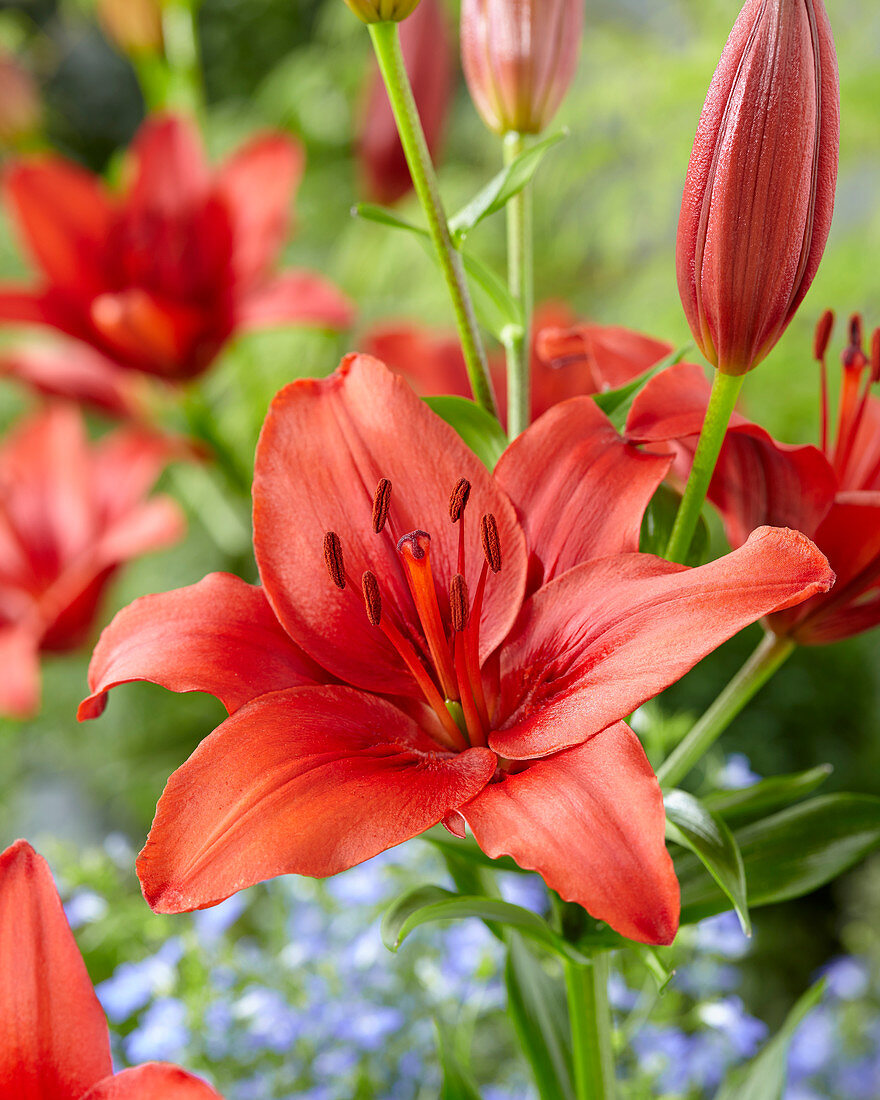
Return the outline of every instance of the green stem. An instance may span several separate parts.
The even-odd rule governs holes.
[[[187,110],[200,118],[204,113],[204,90],[198,45],[197,16],[198,0],[164,0],[162,8],[162,19],[165,54],[169,76],[165,90],[166,103],[162,106]]]
[[[724,690],[660,767],[657,773],[661,785],[667,788],[676,786],[688,773],[765,683],[772,677],[794,650],[795,644],[791,639],[767,633],[759,645]]]
[[[484,408],[497,417],[497,410],[475,314],[468,289],[461,257],[453,244],[433,167],[401,51],[398,24],[393,21],[367,24],[378,63],[387,91],[415,189],[426,216],[429,230],[451,298],[474,398]]]
[[[531,186],[527,185],[509,201],[506,208],[508,252],[508,279],[510,291],[521,305],[524,319],[522,332],[506,341],[508,412],[508,434],[512,440],[529,426],[531,407],[530,372],[530,330],[534,301],[534,273]],[[508,132],[504,139],[504,163],[509,166],[524,150],[524,137],[516,132]]]
[[[577,1100],[613,1100],[615,1093],[615,1075],[612,1045],[612,1024],[608,999],[609,957],[607,951],[594,954],[591,964],[585,965],[570,961],[565,964],[565,972],[573,1046],[575,1093]]]
[[[731,416],[744,379],[744,375],[728,375],[716,370],[704,422],[687,485],[676,518],[665,555],[668,560],[681,563],[686,561]]]

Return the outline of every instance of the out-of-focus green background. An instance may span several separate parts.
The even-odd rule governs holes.
[[[700,106],[728,31],[739,9],[738,0],[588,0],[581,71],[557,122],[571,132],[540,169],[535,195],[537,298],[567,300],[582,316],[643,330],[681,346],[689,340],[674,281],[674,243],[681,189]],[[340,0],[203,0],[197,21],[208,102],[206,141],[217,158],[258,127],[277,126],[298,134],[308,150],[308,167],[297,201],[297,230],[286,255],[290,262],[319,269],[337,281],[358,304],[361,329],[386,318],[411,318],[442,329],[451,323],[444,291],[422,249],[406,236],[351,218],[350,207],[359,199],[353,135],[369,64],[369,36]],[[115,831],[140,845],[165,778],[221,718],[220,705],[197,696],[169,696],[156,687],[133,686],[118,690],[101,721],[77,727],[73,711],[84,692],[87,654],[44,661],[45,711],[32,723],[0,725],[0,842],[21,835],[93,846]],[[840,350],[845,314],[862,310],[869,329],[880,323],[880,57],[880,7],[865,0],[828,0],[841,67],[842,145],[837,210],[823,265],[800,313],[771,357],[747,381],[744,402],[750,414],[788,442],[817,440],[818,376],[810,355],[813,324],[826,307],[839,313],[834,348]],[[772,775],[830,761],[836,770],[827,787],[880,793],[880,648],[877,633],[824,649],[800,652],[724,736],[724,751],[744,751],[756,772]],[[95,169],[115,174],[122,149],[144,114],[134,70],[100,33],[87,0],[1,0],[0,42],[16,51],[43,89],[49,143]],[[825,958],[844,949],[879,954],[880,860],[805,901],[758,914],[757,948],[747,965],[749,1006],[772,1021]],[[349,340],[296,332],[239,340],[204,382],[227,438],[249,455],[268,399],[279,385],[298,375],[328,372],[359,337]],[[193,503],[187,542],[129,567],[114,588],[104,617],[138,595],[192,582],[235,557],[250,576],[246,502],[217,488],[213,499],[183,471],[167,479],[168,487]],[[501,153],[474,113],[460,78],[439,169],[443,192],[451,209],[463,204],[497,169]],[[709,702],[754,643],[755,632],[748,632],[706,661],[663,699],[664,709],[698,711]],[[497,218],[473,234],[472,247],[501,270],[504,253],[503,222]],[[28,270],[5,223],[0,230],[0,276],[20,276]],[[5,382],[0,389],[0,425],[9,424],[28,400]]]

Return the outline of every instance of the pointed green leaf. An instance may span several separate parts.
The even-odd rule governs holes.
[[[479,896],[460,895],[436,886],[422,886],[409,891],[394,902],[385,913],[381,926],[383,942],[392,951],[397,951],[408,935],[418,926],[431,922],[474,917],[518,929],[522,934],[557,956],[585,963],[587,958],[578,949],[561,938],[542,917],[526,909],[501,900]]]
[[[702,800],[707,809],[721,815],[729,826],[741,826],[806,797],[823,784],[833,771],[831,765],[826,764],[803,772],[767,778],[746,788],[714,792],[706,796]]]
[[[733,904],[746,935],[752,934],[748,911],[745,870],[738,846],[730,830],[719,816],[711,813],[692,795],[678,789],[665,792],[664,801],[667,816],[666,829],[667,838],[687,848],[696,855]]]
[[[425,398],[425,402],[442,419],[452,426],[472,451],[477,455],[490,471],[494,468],[509,442],[505,432],[498,420],[477,404],[463,397],[454,395],[445,395]]]
[[[769,1041],[754,1059],[745,1066],[737,1068],[730,1073],[716,1096],[715,1100],[781,1100],[787,1083],[787,1069],[788,1051],[795,1033],[809,1012],[819,1004],[824,990],[824,982],[819,982],[806,992],[793,1007],[778,1033]]]
[[[692,345],[687,345],[670,354],[636,378],[618,388],[601,392],[593,395],[593,400],[619,429],[623,426],[632,404],[638,394],[655,374],[681,361]]]
[[[555,145],[568,136],[568,131],[564,130],[552,135],[525,150],[500,172],[463,208],[450,219],[449,226],[454,239],[459,244],[473,228],[486,218],[499,211],[516,195],[530,183],[546,153]]]
[[[734,832],[744,864],[751,908],[800,897],[827,883],[880,847],[880,797],[865,795],[837,794],[815,798],[738,829]],[[682,892],[682,923],[692,923],[729,908],[729,901],[693,854],[683,853],[674,860]]]
[[[553,979],[522,937],[514,933],[510,936],[505,974],[508,996],[508,1013],[513,1023],[521,1047],[531,1066],[541,1100],[575,1100],[571,1036],[565,988],[561,978]]]
[[[392,210],[375,204],[367,203],[359,203],[352,207],[352,214],[362,219],[393,228],[404,230],[413,234],[431,240],[427,229],[418,226],[408,221]]]
[[[453,1040],[439,1022],[437,1022],[437,1035],[438,1053],[443,1079],[440,1100],[480,1100],[479,1090],[471,1074],[463,1065],[456,1052]]]

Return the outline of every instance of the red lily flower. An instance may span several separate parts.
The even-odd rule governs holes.
[[[777,443],[764,429],[735,413],[709,490],[709,498],[720,510],[731,546],[741,546],[755,527],[766,524],[792,527],[806,533],[826,555],[838,578],[833,589],[793,608],[768,616],[767,627],[804,645],[823,645],[880,625],[880,401],[870,395],[870,384],[880,378],[880,336],[875,335],[872,365],[862,349],[860,321],[852,319],[850,343],[843,355],[844,370],[837,438],[832,444],[827,432],[827,398],[824,394],[825,353],[831,330],[831,314],[827,314],[817,334],[816,355],[822,365],[824,426],[822,448]],[[700,368],[682,364],[661,373],[648,384],[633,403],[626,434],[634,441],[656,444],[672,441],[677,452],[676,473],[681,480],[687,477],[711,389]],[[868,377],[862,394],[858,390],[867,371]]]
[[[400,26],[401,47],[430,154],[435,156],[442,139],[453,91],[454,59],[446,13],[438,0],[423,0],[418,8]],[[371,201],[387,205],[397,202],[412,190],[413,184],[385,88],[377,66],[373,63],[360,126],[358,145],[359,163],[364,191]]]
[[[0,855],[0,1099],[7,1100],[218,1100],[219,1094],[204,1081],[175,1066],[162,1063],[150,1063],[113,1075],[108,1026],[63,910],[49,867],[26,841],[18,840]]]
[[[304,165],[300,148],[285,136],[269,134],[253,140],[215,172],[207,165],[195,126],[182,118],[168,116],[149,118],[133,142],[128,188],[120,198],[108,192],[99,178],[56,156],[36,156],[18,160],[5,174],[5,192],[25,245],[43,274],[43,283],[35,289],[0,288],[0,319],[48,325],[89,344],[121,366],[172,379],[189,378],[205,370],[234,333],[271,324],[297,323],[344,327],[351,321],[352,309],[336,288],[310,272],[290,270],[276,277],[270,274],[283,244],[288,224],[287,207]]]
[[[32,390],[49,397],[57,397],[83,404],[110,416],[124,419],[137,418],[144,410],[140,383],[148,384],[144,378],[127,371],[120,371],[115,364],[86,345],[71,339],[48,344],[18,345],[0,352],[0,375],[20,382]]]
[[[102,594],[121,564],[148,551],[171,544],[181,536],[184,523],[175,504],[167,497],[144,498],[176,447],[172,442],[135,427],[118,430],[94,445],[88,443],[82,416],[73,406],[52,405],[18,426],[0,447],[0,663],[5,671],[0,681],[0,713],[23,717],[35,712],[39,702],[39,651],[64,651],[81,645],[94,623]]]
[[[207,690],[222,699],[231,715],[169,780],[137,867],[146,898],[158,912],[206,907],[261,879],[291,872],[322,877],[344,870],[443,821],[459,832],[466,821],[489,856],[509,855],[625,935],[641,941],[670,943],[678,925],[678,889],[665,844],[661,792],[637,738],[621,719],[690,669],[700,658],[755,618],[828,587],[832,576],[823,557],[798,533],[765,529],[728,558],[693,570],[636,553],[643,510],[668,469],[669,457],[640,454],[620,438],[592,400],[581,396],[554,408],[508,447],[493,476],[405,382],[371,357],[351,355],[329,379],[297,381],[276,395],[257,452],[254,492],[255,547],[262,588],[217,574],[190,588],[138,600],[114,619],[96,647],[81,718],[99,715],[111,686],[142,678],[178,691]]]
[[[536,419],[556,404],[571,397],[617,388],[643,373],[670,353],[672,346],[620,327],[577,323],[569,307],[556,303],[546,303],[536,310],[531,349],[531,420]],[[364,342],[367,351],[402,375],[424,396],[451,394],[470,397],[471,393],[464,358],[456,337],[436,335],[412,325],[382,325],[371,331]],[[506,422],[506,369],[503,354],[490,355],[489,366],[503,422]]]

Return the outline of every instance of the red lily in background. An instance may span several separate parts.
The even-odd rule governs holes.
[[[671,353],[672,346],[620,327],[578,323],[568,306],[548,302],[537,309],[534,320],[531,355],[531,419],[535,420],[554,405],[568,398],[618,388],[643,373]],[[405,377],[422,396],[448,394],[471,397],[466,365],[456,338],[433,334],[415,325],[382,325],[369,332],[364,342],[365,350]],[[490,355],[489,364],[502,422],[506,422],[506,368],[503,354]]]
[[[767,625],[776,633],[805,645],[827,644],[880,625],[880,402],[870,394],[870,385],[880,379],[880,332],[874,334],[872,361],[864,354],[859,317],[850,321],[850,342],[843,354],[843,379],[836,441],[829,440],[825,356],[833,320],[830,313],[824,316],[817,331],[815,353],[822,369],[823,447],[786,445],[776,442],[764,429],[735,413],[709,490],[709,499],[720,509],[731,546],[741,546],[755,527],[766,524],[791,527],[807,534],[827,556],[838,578],[833,589],[793,608],[768,616]],[[626,430],[630,440],[652,444],[673,442],[677,453],[676,474],[682,481],[687,476],[711,390],[700,367],[679,364],[657,375],[635,399]]]
[[[214,173],[206,162],[196,127],[181,117],[161,116],[148,119],[133,142],[126,191],[119,197],[107,190],[100,178],[54,155],[33,156],[16,161],[4,174],[6,198],[24,243],[44,277],[37,288],[0,287],[0,320],[48,325],[88,344],[120,366],[177,381],[204,372],[234,333],[284,322],[344,328],[351,322],[352,309],[340,292],[320,276],[298,269],[272,275],[288,229],[288,204],[304,167],[301,148],[285,135],[271,134],[254,139]]]
[[[137,868],[146,897],[156,911],[175,912],[209,906],[260,880],[285,873],[332,875],[443,822],[461,834],[465,821],[489,856],[507,854],[626,936],[648,942],[670,943],[678,926],[678,887],[665,846],[662,793],[637,738],[622,719],[750,621],[827,589],[833,578],[824,558],[800,533],[763,529],[732,555],[694,570],[636,552],[643,510],[668,470],[669,457],[641,454],[623,441],[589,397],[575,398],[551,410],[508,447],[493,475],[402,380],[373,358],[351,355],[331,378],[294,382],[274,398],[258,447],[254,488],[255,547],[262,588],[218,573],[187,589],[141,598],[114,618],[95,649],[81,719],[100,715],[110,687],[139,678],[179,691],[207,690],[220,698],[231,715],[169,780]]]
[[[107,1023],[67,921],[47,863],[26,841],[18,840],[0,855],[0,1100],[218,1100],[219,1094],[202,1080],[171,1064],[150,1063],[113,1075]]]
[[[419,6],[400,26],[401,47],[429,151],[434,158],[441,143],[452,96],[455,71],[453,47],[446,14],[439,0],[422,0]],[[412,190],[412,181],[384,84],[377,66],[372,65],[369,89],[365,96],[358,141],[358,155],[363,191],[371,201],[387,205],[397,202]]]
[[[183,533],[183,519],[173,501],[162,496],[144,499],[162,469],[180,448],[171,441],[134,427],[117,430],[94,445],[88,442],[82,415],[72,406],[56,404],[20,424],[0,446],[0,666],[0,713],[23,718],[33,713],[39,705],[39,651],[65,651],[81,645],[93,627],[103,593],[121,564],[146,552],[174,543]]]
[[[146,379],[129,371],[120,371],[116,365],[87,345],[70,339],[43,344],[22,344],[0,351],[0,376],[9,378],[44,396],[60,398],[80,403],[112,417],[123,419],[139,418],[146,410],[145,393]]]

